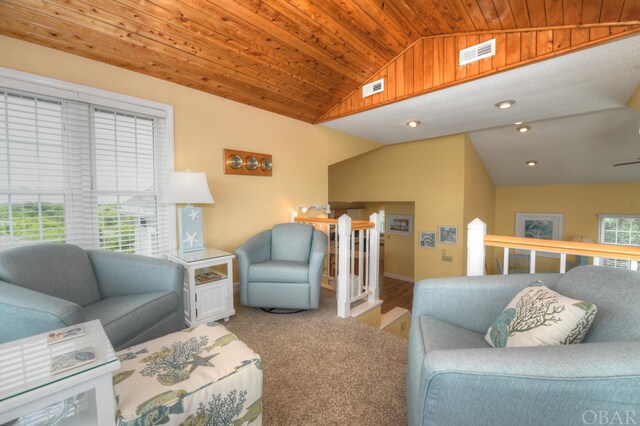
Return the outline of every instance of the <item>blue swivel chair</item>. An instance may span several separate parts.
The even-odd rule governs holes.
[[[319,307],[320,288],[327,241],[326,234],[315,229],[312,225],[295,223],[274,225],[273,229],[264,231],[254,236],[241,245],[236,251],[240,281],[240,301],[242,305],[268,309],[274,308],[295,309],[315,309]]]

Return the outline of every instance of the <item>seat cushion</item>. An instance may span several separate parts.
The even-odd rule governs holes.
[[[471,331],[447,323],[427,315],[422,315],[420,318],[420,326],[425,353],[438,350],[472,349],[473,348],[490,348],[490,346],[484,339],[484,334]]]
[[[99,301],[101,296],[96,278],[91,264],[87,254],[82,248],[69,244],[34,244],[14,248],[0,252],[0,280],[16,285],[75,303],[82,306]]]
[[[274,225],[272,229],[271,238],[271,260],[277,260],[303,262],[309,262],[310,251],[313,237],[314,227],[308,224],[292,223]]]
[[[118,406],[116,423],[121,426],[133,426],[157,424],[174,425],[204,425],[209,424],[232,425],[260,425],[262,421],[262,365],[260,357],[244,343],[216,321],[167,335],[117,352],[122,366],[113,375],[114,389]]]
[[[160,320],[164,317],[176,311],[178,304],[178,298],[174,292],[164,291],[109,297],[84,307],[86,320],[100,319],[107,335],[114,347],[119,347],[121,343],[129,339]]]
[[[296,283],[308,283],[309,264],[304,262],[276,260],[272,260],[264,262],[250,265],[248,273],[248,282],[273,282]]]

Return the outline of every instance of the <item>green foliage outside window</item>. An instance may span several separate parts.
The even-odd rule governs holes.
[[[16,240],[25,241],[66,242],[65,225],[65,212],[63,203],[37,202],[28,202],[24,203],[13,203],[10,216],[8,204],[0,204],[0,237],[11,237]],[[98,206],[98,218],[99,248],[111,251],[121,251],[134,254],[135,250],[136,223],[138,219],[135,215],[119,213],[117,204],[103,203]]]

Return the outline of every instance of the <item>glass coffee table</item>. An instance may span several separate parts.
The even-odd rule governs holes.
[[[0,424],[18,419],[15,425],[28,424],[48,424],[47,417],[65,418],[60,424],[71,425],[115,425],[115,409],[112,379],[112,373],[120,367],[120,363],[110,342],[105,333],[99,320],[82,323],[83,335],[54,343],[48,343],[48,337],[53,331],[6,343],[0,345]],[[63,360],[59,356],[74,353],[73,367],[62,371]],[[94,353],[93,357],[85,354],[92,352],[81,351],[90,347]],[[52,364],[56,364],[61,372],[52,372]]]

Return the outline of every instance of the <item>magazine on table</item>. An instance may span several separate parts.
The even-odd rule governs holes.
[[[78,324],[63,329],[57,330],[49,334],[47,340],[48,344],[52,344],[57,343],[78,337],[83,336],[85,333],[83,324]]]
[[[56,356],[51,361],[51,374],[54,375],[71,369],[94,361],[96,357],[93,347],[85,347],[85,348]]]

